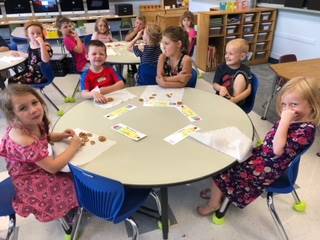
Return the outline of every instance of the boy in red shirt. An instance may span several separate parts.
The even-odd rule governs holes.
[[[107,99],[104,95],[111,92],[124,88],[124,82],[121,80],[112,67],[107,67],[104,65],[107,57],[105,44],[98,40],[92,40],[88,46],[88,58],[90,62],[90,68],[84,71],[81,77],[81,82],[82,98],[93,98],[95,102],[100,103],[107,103]]]

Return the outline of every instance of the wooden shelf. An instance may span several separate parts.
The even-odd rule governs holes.
[[[266,63],[270,56],[274,35],[275,26],[277,17],[277,10],[272,8],[252,8],[254,9],[235,11],[218,11],[202,12],[197,14],[198,24],[198,31],[197,44],[197,50],[196,63],[199,68],[204,71],[215,71],[216,66],[224,62],[224,53],[226,43],[234,38],[238,37],[246,39],[250,45],[250,50],[253,54],[251,60],[251,64],[257,64]],[[256,48],[257,43],[263,43],[264,41],[266,45],[258,44],[258,48]],[[239,22],[232,23],[232,18],[234,22],[238,19]],[[233,33],[231,27],[235,27]],[[212,57],[213,52],[217,55]],[[215,47],[214,51],[211,47]],[[213,63],[208,61],[216,61]]]

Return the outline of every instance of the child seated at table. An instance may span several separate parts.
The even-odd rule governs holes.
[[[175,26],[169,26],[163,33],[162,41],[164,52],[160,55],[157,67],[157,77],[156,79],[159,86],[166,88],[179,88],[186,87],[192,76],[192,62],[191,57],[187,55],[188,51],[188,34],[181,27]]]
[[[73,22],[68,18],[63,16],[58,16],[56,20],[56,26],[59,30],[63,37],[64,44],[67,50],[69,51],[73,58],[75,62],[77,72],[81,73],[90,66],[87,63],[86,54],[86,50],[84,45],[75,30]]]
[[[113,42],[114,40],[112,37],[112,33],[111,33],[107,18],[103,17],[101,17],[97,19],[95,25],[95,31],[92,35],[91,40],[99,40],[105,43]]]
[[[82,98],[92,98],[95,102],[100,103],[107,103],[108,99],[103,95],[124,88],[124,83],[118,76],[112,67],[105,66],[105,62],[107,57],[106,48],[105,44],[98,40],[92,40],[88,46],[88,57],[90,62],[90,66],[87,70],[82,73],[81,82]]]
[[[189,44],[188,55],[191,56],[193,55],[193,52],[195,44],[196,44],[197,32],[194,28],[194,14],[190,11],[185,11],[183,15],[181,16],[180,20],[180,24],[183,29],[188,33]]]
[[[217,94],[227,98],[241,107],[245,105],[246,101],[252,92],[251,80],[252,76],[251,72],[249,67],[242,63],[246,58],[249,48],[247,41],[241,38],[237,38],[228,42],[226,46],[225,57],[225,63],[219,65],[215,73],[213,81],[213,87]]]
[[[26,64],[22,71],[18,72],[14,76],[9,78],[9,83],[35,84],[43,83],[47,81],[46,77],[42,73],[40,67],[41,63],[48,63],[52,57],[53,53],[52,49],[49,43],[45,42],[44,29],[41,23],[36,21],[28,21],[24,26],[25,34],[29,42],[28,52],[27,50],[28,58]]]
[[[153,68],[156,68],[160,54],[162,53],[160,46],[161,36],[162,38],[161,30],[159,26],[154,24],[148,24],[145,29],[140,31],[136,36],[130,43],[128,47],[129,47],[129,50],[133,50],[134,54],[138,57],[140,57],[140,65],[145,64],[152,65],[156,66]],[[155,79],[155,78],[151,79],[150,80],[149,78],[147,82],[141,81],[139,81],[143,79],[143,76],[138,75],[138,85],[139,83],[143,83],[143,85],[148,84],[156,84]],[[141,34],[142,35],[144,43],[140,44],[136,44],[137,40],[141,38]],[[156,74],[156,70],[154,70],[154,77]]]
[[[5,69],[4,71],[0,71],[0,88],[3,90],[5,87],[5,81],[7,77],[7,72]],[[9,50],[9,48],[7,44],[4,39],[0,36],[0,52],[10,51]]]

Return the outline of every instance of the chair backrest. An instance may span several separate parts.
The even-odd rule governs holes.
[[[106,178],[100,176],[81,169],[69,163],[69,167],[73,175],[74,180],[76,188],[77,195],[80,206],[84,208],[93,214],[99,217],[107,220],[112,221],[120,210],[123,204],[124,200],[124,186],[119,182]]]
[[[185,86],[188,87],[195,88],[197,81],[197,72],[193,67],[192,72],[192,76],[187,85]]]
[[[259,85],[259,81],[255,74],[252,73],[251,83],[251,87],[252,89],[251,93],[246,101],[246,102],[241,108],[247,113],[251,112],[253,108],[255,101],[255,99]]]
[[[83,38],[84,44],[86,47],[87,48],[91,40],[92,36],[92,34],[88,34],[90,35],[87,35]]]
[[[139,86],[146,85],[157,85],[156,80],[157,71],[157,67],[156,65],[148,64],[140,64],[138,71],[138,76],[137,85],[141,85]]]
[[[15,190],[14,186],[10,177],[8,178],[7,178],[1,182],[0,183],[0,216],[7,216],[11,215],[15,213],[14,209],[12,207],[12,202],[14,198],[15,194]]]
[[[288,55],[284,55],[280,56],[279,61],[279,63],[292,62],[297,61],[297,58],[295,54],[286,54]]]
[[[41,62],[40,65],[40,70],[43,75],[47,80],[46,82],[37,84],[37,83],[32,84],[33,87],[41,89],[50,84],[53,82],[55,76],[53,68],[50,62],[46,63],[45,62]]]

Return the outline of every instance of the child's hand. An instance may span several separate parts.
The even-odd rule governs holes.
[[[289,123],[293,122],[296,116],[296,114],[294,110],[290,109],[286,109],[282,111],[281,114],[281,121],[285,121],[285,122]]]
[[[231,96],[226,88],[227,87],[221,86],[220,85],[219,95],[223,97],[231,98]]]
[[[75,134],[72,138],[70,142],[70,147],[72,147],[76,149],[76,150],[80,149],[80,148],[82,145],[82,141],[80,137],[79,137]]]
[[[142,37],[144,29],[143,29],[139,30],[139,31],[136,36],[137,39],[140,39]]]
[[[98,92],[97,91],[94,95],[94,101],[98,103],[103,104],[107,103],[107,98],[105,96]]]
[[[43,45],[44,43],[44,41],[42,37],[40,36],[36,37],[35,39],[38,43],[39,45]]]
[[[63,139],[71,137],[73,137],[75,134],[74,130],[70,129],[66,129],[62,134]]]

